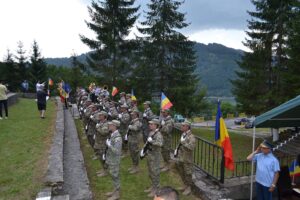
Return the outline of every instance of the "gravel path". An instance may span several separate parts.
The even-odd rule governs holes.
[[[69,110],[64,110],[65,124],[65,129],[64,152],[64,184],[63,189],[65,194],[69,194],[71,200],[92,200],[92,194],[89,187],[89,182],[84,164],[83,156],[81,150],[77,132],[74,121],[71,114]]]

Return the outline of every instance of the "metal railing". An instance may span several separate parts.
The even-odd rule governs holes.
[[[197,136],[195,136],[196,140],[196,145],[194,151],[193,159],[195,167],[199,169],[210,177],[219,182],[224,184],[224,178],[229,179],[229,178],[249,176],[251,175],[251,162],[246,160],[241,160],[235,161],[234,166],[235,164],[234,171],[225,170],[224,156],[224,152],[222,148],[211,142]],[[286,155],[280,154],[276,154],[275,151],[275,155],[279,161],[280,166],[290,166],[291,162],[295,159],[295,156]],[[181,132],[178,128],[174,127],[172,137],[172,142],[171,146],[173,150],[176,148],[180,140]],[[254,175],[256,171],[256,164],[254,170]]]
[[[222,183],[224,183],[224,153],[222,148],[208,141],[197,136],[195,136],[196,140],[196,146],[195,146],[193,158],[195,167],[196,167],[202,171],[210,177]],[[172,140],[172,148],[175,149],[178,144],[180,140],[181,134],[180,130],[176,128],[173,129]]]
[[[225,173],[225,178],[230,178],[247,176],[251,176],[251,161],[243,160],[239,160],[234,162],[235,167],[233,172],[229,172],[229,171]],[[277,159],[278,159],[280,166],[290,166],[292,162],[296,157],[294,156],[289,155],[285,154],[278,154],[275,152],[274,154]],[[254,176],[256,172],[256,165],[254,165]]]

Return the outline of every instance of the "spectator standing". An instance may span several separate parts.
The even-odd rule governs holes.
[[[43,119],[45,118],[46,104],[47,98],[47,94],[44,89],[39,89],[37,92],[37,106],[40,113],[40,117]]]
[[[7,87],[4,85],[2,80],[0,80],[0,120],[4,119],[3,118],[2,113],[2,104],[3,104],[5,111],[5,119],[8,119],[8,114],[7,101],[7,97],[6,93],[8,92]]]
[[[248,154],[247,160],[256,162],[256,192],[257,198],[255,199],[262,200],[272,200],[272,192],[275,190],[277,182],[279,177],[279,173],[280,169],[278,160],[277,159],[272,153],[271,148],[272,150],[272,144],[266,141],[265,140],[254,152],[249,155]]]

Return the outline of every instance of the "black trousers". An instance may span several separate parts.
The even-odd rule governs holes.
[[[4,106],[6,117],[8,117],[8,111],[7,104],[7,100],[0,100],[0,117],[2,117],[2,103]]]

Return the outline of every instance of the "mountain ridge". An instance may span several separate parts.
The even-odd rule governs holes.
[[[194,43],[194,49],[197,57],[196,62],[196,68],[195,72],[200,78],[200,85],[207,88],[207,96],[225,96],[229,97],[232,96],[231,90],[232,86],[229,79],[235,79],[236,77],[235,71],[237,71],[240,69],[237,63],[241,58],[244,52],[243,50],[227,47],[221,44],[215,43],[204,44],[202,43]],[[46,63],[52,65],[70,67],[72,66],[71,57],[64,57],[62,58],[45,58]],[[77,56],[78,61],[85,63],[86,53]]]

